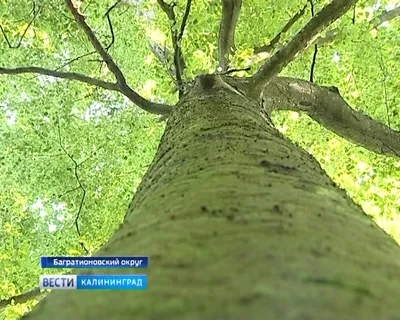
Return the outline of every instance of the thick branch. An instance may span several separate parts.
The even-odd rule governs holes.
[[[259,47],[255,47],[254,49],[254,53],[257,54],[264,52],[271,53],[279,42],[282,34],[287,32],[299,19],[304,13],[307,6],[307,4],[289,20],[278,34],[270,41],[268,45],[264,45]]]
[[[0,74],[17,75],[15,74],[33,73],[40,74],[57,78],[69,79],[70,80],[75,80],[86,83],[90,85],[97,86],[106,89],[116,91],[120,91],[120,90],[117,84],[86,76],[82,74],[71,72],[63,72],[55,71],[39,67],[30,67],[8,68],[4,68],[0,67]]]
[[[264,64],[251,78],[252,93],[254,96],[258,96],[267,83],[294,59],[296,55],[308,47],[313,42],[313,38],[326,27],[328,26],[345,13],[358,0],[333,0],[330,4],[326,6],[307,23],[304,28],[283,47],[270,58]]]
[[[379,15],[374,19],[370,22],[370,27],[371,29],[379,27],[382,24],[395,18],[400,16],[400,6],[398,7],[393,9],[389,11],[385,11]],[[337,28],[327,31],[326,35],[318,40],[318,45],[325,45],[331,43],[335,40],[340,36],[339,30]]]
[[[283,77],[274,77],[264,91],[264,107],[270,112],[275,109],[288,110],[305,113],[313,119],[328,129],[340,136],[378,154],[389,156],[400,157],[400,131],[396,131],[364,114],[351,108],[341,96],[336,87],[323,87],[307,81],[298,79]]]
[[[40,288],[38,287],[33,289],[32,289],[19,295],[14,296],[8,299],[0,301],[0,309],[4,308],[11,304],[13,300],[15,304],[22,303],[24,303],[46,293],[47,292],[41,292]]]
[[[126,81],[121,71],[110,56],[105,49],[101,44],[90,27],[88,25],[85,20],[84,16],[79,13],[79,8],[75,6],[71,0],[65,0],[66,3],[74,18],[77,23],[83,30],[88,38],[90,42],[106,64],[108,68],[115,76],[119,85],[126,84]]]
[[[400,16],[400,6],[389,11],[385,11],[377,17],[378,21],[379,22],[375,23],[375,27],[376,27],[387,21],[389,21],[395,18]]]
[[[218,46],[219,50],[219,67],[223,69],[220,71],[226,71],[229,66],[229,56],[234,54],[235,50],[235,45],[234,36],[236,27],[242,4],[242,0],[222,0],[222,13],[220,22],[219,33],[219,42]]]
[[[168,114],[170,110],[170,106],[162,104],[153,103],[144,98],[137,93],[129,87],[123,74],[119,68],[115,63],[112,58],[101,44],[88,24],[86,23],[85,18],[79,11],[79,9],[73,4],[72,0],[64,0],[67,6],[73,15],[74,18],[77,23],[83,30],[88,38],[90,42],[106,64],[108,68],[115,76],[119,87],[119,91],[129,98],[133,102],[145,111],[156,114]]]

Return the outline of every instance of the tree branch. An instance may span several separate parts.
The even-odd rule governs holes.
[[[227,70],[229,66],[229,56],[234,54],[235,50],[236,50],[235,45],[234,37],[235,31],[241,8],[242,0],[221,0],[222,4],[222,12],[219,29],[218,44],[219,66],[222,70],[221,71],[223,72]]]
[[[370,20],[370,25],[371,29],[379,27],[379,26],[385,22],[389,21],[400,16],[400,6],[391,10],[383,12],[371,21]],[[335,40],[337,39],[340,34],[337,28],[329,30],[326,34],[325,37],[318,39],[318,45],[325,45],[331,43]]]
[[[316,61],[317,56],[318,52],[318,45],[316,44],[314,44],[314,51],[310,68],[310,75],[309,80],[310,82],[314,82],[314,76]],[[309,4],[310,2],[311,16],[313,17],[315,16],[314,5],[313,0],[308,0]]]
[[[269,59],[264,64],[250,79],[252,90],[252,95],[257,96],[259,95],[267,83],[294,59],[296,55],[308,47],[313,42],[313,38],[326,27],[328,26],[345,13],[358,0],[334,0],[326,6],[307,23],[302,30],[297,33],[289,42]]]
[[[40,289],[41,288],[37,287],[30,290],[19,295],[14,296],[10,298],[3,300],[0,301],[0,309],[4,308],[11,304],[13,300],[15,304],[22,303],[24,303],[37,297],[45,294],[47,292],[43,291],[42,293]]]
[[[375,23],[374,27],[376,27],[387,21],[389,21],[395,18],[400,16],[400,6],[388,11],[385,11],[377,17],[377,23]]]
[[[106,64],[109,70],[115,75],[120,92],[126,96],[139,107],[148,112],[156,114],[168,114],[170,111],[170,106],[163,104],[154,103],[144,98],[137,93],[129,87],[123,74],[119,68],[115,63],[112,58],[101,44],[90,27],[88,25],[85,20],[85,17],[79,12],[79,8],[75,6],[71,0],[64,0],[67,6],[71,12],[74,18],[77,23],[83,30],[88,38],[90,42]]]
[[[24,30],[19,40],[16,45],[12,46],[6,34],[4,29],[3,29],[2,25],[0,25],[0,29],[7,43],[9,48],[14,49],[19,48],[28,30],[32,24],[35,20],[40,11],[41,8],[40,7],[37,11],[36,8],[36,3],[37,2],[33,1],[32,2],[33,7],[31,13],[33,13],[33,17],[27,25]]]
[[[90,42],[106,64],[109,70],[116,76],[117,82],[120,86],[126,85],[126,81],[123,74],[119,68],[115,63],[111,57],[103,47],[97,38],[92,30],[88,25],[85,20],[84,16],[79,13],[79,8],[75,6],[71,0],[65,0],[67,6],[73,15],[74,18],[77,23],[83,30],[88,38]]]
[[[164,12],[167,16],[171,24],[170,28],[171,32],[171,38],[174,51],[173,57],[174,57],[175,74],[177,85],[179,92],[179,97],[183,96],[183,81],[182,79],[183,71],[185,67],[185,63],[183,58],[183,54],[181,48],[180,41],[183,35],[183,34],[191,7],[191,0],[187,0],[186,10],[181,25],[179,34],[178,35],[176,24],[177,24],[176,17],[174,10],[175,3],[169,4],[166,3],[162,0],[157,0],[160,7]]]
[[[395,157],[400,157],[400,131],[396,131],[364,114],[351,108],[347,102],[341,96],[337,88],[319,86],[308,81],[293,78],[283,77],[274,77],[265,89],[268,95],[264,97],[264,107],[269,113],[273,110],[290,110],[298,112],[303,112],[328,129],[347,140],[362,146],[367,149],[378,154]]]
[[[300,18],[303,15],[308,4],[305,4],[303,8],[298,12],[289,20],[278,34],[270,41],[268,45],[264,45],[259,47],[255,47],[254,49],[254,53],[257,54],[264,52],[269,53],[273,52],[273,51],[278,43],[279,43],[281,35],[289,30]]]
[[[184,31],[186,26],[190,11],[192,0],[187,0],[186,8],[185,10],[184,17],[183,17],[181,25],[180,30],[178,37],[178,42],[182,39]]]
[[[88,52],[74,58],[73,58],[66,62],[62,65],[56,68],[55,70],[58,70],[70,65],[74,62],[78,61],[78,60],[93,54],[98,53],[95,51],[90,51],[92,52]]]
[[[180,32],[179,32],[176,44],[174,47],[174,62],[179,64],[180,69],[179,70],[181,77],[181,79],[183,75],[183,71],[185,67],[185,63],[183,58],[183,54],[181,50],[181,41],[186,26],[190,11],[192,0],[187,0],[184,16],[181,23]],[[179,98],[183,95],[182,78],[180,82],[177,81],[179,92]]]
[[[70,80],[75,80],[86,83],[90,85],[97,86],[106,89],[116,91],[121,91],[119,87],[116,83],[107,82],[99,79],[89,77],[85,75],[77,73],[71,72],[63,72],[55,71],[39,67],[30,67],[8,68],[4,68],[0,67],[0,74],[16,75],[17,74],[31,73],[40,74],[57,78],[69,79]]]

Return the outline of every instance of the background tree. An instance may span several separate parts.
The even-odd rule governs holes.
[[[385,160],[386,174],[394,187],[387,189],[389,195],[382,206],[373,204],[372,209],[376,211],[382,210],[384,218],[397,219],[392,213],[397,213],[396,202],[391,208],[386,205],[391,203],[390,197],[396,199],[396,183],[399,176],[394,171],[399,148],[399,133],[389,128],[397,125],[396,110],[397,97],[393,94],[397,79],[389,77],[388,64],[394,71],[399,66],[392,64],[397,53],[391,44],[391,34],[397,32],[397,28],[386,28],[381,39],[377,36],[379,25],[396,16],[397,8],[377,12],[377,19],[365,19],[365,12],[372,8],[364,8],[367,4],[362,2],[357,5],[348,19],[343,18],[324,35],[318,39],[319,32],[351,7],[352,3],[344,1],[334,1],[306,24],[309,18],[305,16],[305,3],[290,4],[293,12],[284,26],[276,26],[267,39],[271,39],[267,45],[254,46],[254,52],[258,52],[258,57],[254,57],[246,48],[253,41],[257,41],[257,32],[265,37],[265,28],[252,28],[252,22],[261,25],[259,19],[273,16],[273,12],[279,9],[264,10],[263,4],[259,4],[260,12],[253,14],[258,3],[249,3],[243,5],[240,21],[249,17],[242,25],[244,30],[235,30],[241,6],[240,1],[223,1],[221,20],[219,30],[219,44],[218,57],[220,72],[227,73],[230,64],[241,67],[253,64],[272,52],[270,59],[261,62],[257,72],[245,80],[225,76],[198,78],[197,83],[201,87],[223,88],[239,96],[257,100],[261,92],[269,92],[261,96],[262,110],[267,120],[274,109],[284,109],[304,112],[334,132],[376,153],[388,155],[394,157]],[[123,216],[107,215],[101,216],[93,200],[100,196],[103,190],[96,182],[96,173],[107,171],[95,163],[116,146],[116,141],[109,141],[110,136],[115,137],[115,129],[119,131],[122,141],[128,126],[133,124],[132,115],[127,117],[128,112],[115,95],[101,95],[95,90],[93,96],[104,103],[87,103],[87,89],[70,82],[68,90],[60,82],[51,80],[50,85],[41,77],[34,78],[30,77],[19,81],[29,81],[28,92],[23,91],[20,97],[9,94],[14,91],[7,77],[4,93],[5,135],[6,146],[3,159],[9,159],[11,154],[15,160],[4,162],[5,167],[10,169],[2,175],[7,178],[7,188],[4,194],[5,204],[3,231],[8,235],[6,246],[32,256],[31,264],[37,264],[37,255],[54,252],[59,253],[79,254],[86,250],[91,252],[103,242],[121,220]],[[64,25],[68,15],[64,8],[45,3],[39,9],[34,2],[31,13],[34,18],[20,28],[21,38],[17,37],[16,45],[12,44],[7,33],[11,19],[5,18],[6,25],[2,29],[5,42],[9,47],[17,46],[19,50],[9,50],[3,55],[2,66],[14,60],[16,66],[23,64],[36,52],[43,65],[55,65],[60,57],[60,52],[69,57],[67,39],[80,41],[79,34],[73,23],[78,23],[101,58],[101,65],[106,64],[102,80],[84,75],[89,74],[93,75],[93,65],[100,61],[91,58],[84,62],[80,58],[77,67],[82,73],[78,74],[72,70],[66,72],[35,67],[0,68],[2,74],[35,73],[76,80],[120,93],[143,109],[157,114],[168,115],[170,108],[163,100],[154,95],[157,89],[165,89],[168,85],[167,81],[159,83],[155,88],[154,83],[148,80],[141,96],[128,85],[133,62],[129,54],[129,66],[124,67],[123,62],[115,64],[108,52],[116,47],[115,40],[119,38],[114,33],[118,25],[131,42],[133,35],[140,38],[139,25],[123,23],[123,19],[111,23],[110,17],[119,6],[107,11],[107,15],[103,20],[107,19],[111,38],[109,45],[101,45],[93,30],[102,22],[102,9],[113,6],[98,5],[82,6],[79,11],[70,1],[66,2],[74,18],[69,25]],[[383,105],[383,115],[393,122],[385,126],[350,108],[340,95],[336,87],[323,87],[312,84],[317,74],[322,73],[318,82],[332,84],[332,75],[336,72],[325,72],[324,68],[329,69],[328,56],[336,64],[341,57],[337,52],[331,54],[321,54],[321,48],[315,47],[312,53],[311,72],[303,67],[304,59],[296,66],[294,62],[285,69],[285,73],[305,76],[305,70],[311,82],[285,77],[277,78],[276,75],[293,60],[296,55],[310,45],[310,40],[315,37],[314,42],[321,45],[334,41],[334,50],[338,50],[337,44],[344,41],[344,48],[357,48],[358,44],[353,47],[349,46],[349,37],[354,36],[369,46],[377,43],[382,46],[375,52],[378,57],[376,64],[367,66],[380,71],[384,76],[382,82],[383,96],[376,92],[368,92],[369,99],[375,95]],[[199,66],[211,67],[214,59],[206,59],[208,50],[212,58],[213,45],[204,43],[209,40],[199,36],[205,29],[210,15],[205,15],[203,10],[215,17],[222,6],[218,3],[208,3],[197,5],[193,20],[189,19],[190,3],[182,4],[181,8],[158,1],[160,7],[171,23],[171,50],[174,58],[168,60],[165,56],[155,55],[162,64],[158,66],[175,72],[173,85],[179,92],[180,97],[191,87],[184,78],[189,79],[202,70]],[[77,239],[73,237],[64,242],[59,239],[65,239],[58,234],[58,244],[54,246],[55,234],[43,236],[43,224],[37,222],[39,217],[43,218],[47,215],[61,222],[66,218],[71,219],[77,231]],[[295,117],[282,117],[278,115],[272,118],[277,125],[284,122],[285,126],[296,124],[301,131],[302,138],[306,140],[304,128],[310,125],[309,119],[299,120]],[[152,33],[151,48],[161,48],[157,52],[166,52],[168,46],[164,35],[167,30],[160,24],[158,32]],[[129,2],[130,7],[134,7],[136,16],[141,13],[142,22],[156,14],[146,4]],[[148,132],[150,136],[158,129],[160,134],[161,129],[152,118],[134,115],[134,124],[139,127],[144,120],[144,126],[151,125]],[[364,175],[360,180],[368,181],[375,175],[376,163],[372,166],[358,159],[357,165]],[[36,186],[52,179],[56,184],[46,192],[40,193],[29,188],[21,189],[22,185]],[[36,165],[28,166],[22,162],[21,167],[25,170],[14,170],[15,163],[21,163],[21,152],[38,161]],[[343,70],[338,69],[347,75],[345,83],[354,80],[359,61],[354,58],[351,72],[342,66]],[[13,276],[12,284],[20,282],[19,292],[29,283],[27,274],[20,273]],[[109,177],[121,192],[127,179],[115,179],[118,174],[111,172]],[[25,117],[18,116],[18,128],[24,132],[24,139],[18,138],[17,130],[8,128],[15,125],[17,111]],[[321,152],[325,146],[320,143],[320,158],[328,173],[330,160]],[[119,151],[115,153],[117,166],[121,169],[121,161],[130,158]],[[187,31],[184,38],[193,45],[181,51],[182,39],[187,20]],[[71,93],[75,91],[83,96],[82,105],[75,100],[72,104]],[[332,138],[324,131],[331,148],[339,144],[336,137]],[[44,109],[31,108],[33,96],[35,100],[35,106],[40,104],[39,97],[43,100]],[[95,127],[103,129],[102,138],[92,136]],[[59,152],[45,156],[45,160],[37,158],[55,147]],[[8,249],[2,258],[3,262],[9,260],[15,264],[15,260],[9,259],[12,251]],[[323,8],[325,3],[309,3],[311,10]],[[48,105],[48,98],[42,99],[46,89],[46,97],[54,97],[50,104],[57,104],[57,97],[60,102],[58,107]],[[53,231],[57,226],[50,218],[47,222],[49,231]],[[109,229],[100,234],[93,231],[101,225]],[[358,98],[360,89],[354,84],[357,90],[351,91],[353,98]],[[49,39],[59,39],[57,45],[49,46]],[[341,282],[329,283],[343,289],[347,288]],[[24,53],[23,46],[27,46],[26,39],[30,40],[32,45]],[[367,209],[371,209],[371,202],[360,201]],[[174,12],[180,12],[182,19],[180,25]],[[107,194],[117,200],[114,189]],[[76,60],[67,63],[64,67],[71,68]],[[121,202],[115,200],[113,204],[114,208],[119,207]],[[58,18],[50,13],[58,11],[62,13]],[[89,27],[85,20],[89,18],[94,27]],[[43,250],[45,244],[52,244],[51,249]],[[315,130],[307,128],[311,136],[315,136]],[[4,287],[11,292],[12,287],[6,282]],[[263,162],[260,166],[271,167],[271,163]],[[18,88],[25,88],[20,83],[12,82]],[[58,33],[66,27],[68,35]],[[151,55],[146,59],[137,59],[151,63]],[[140,57],[140,47],[135,52],[135,57]],[[149,42],[148,36],[142,37],[142,42]],[[285,44],[285,40],[297,33],[298,34]],[[171,96],[168,101],[171,106],[175,102]],[[347,168],[342,168],[339,172],[349,173]],[[60,223],[59,228],[68,227],[68,224]],[[130,169],[137,168],[137,165],[129,163]],[[317,143],[310,139],[313,150]],[[315,62],[322,56],[321,66]],[[93,194],[92,199],[85,196],[88,192]],[[83,233],[79,229],[79,225],[86,227]],[[9,3],[9,12],[16,12]],[[137,78],[143,77],[143,72],[138,72]],[[70,129],[70,136],[65,134],[66,128]],[[9,266],[5,265],[4,270],[9,273]],[[116,82],[108,81],[115,75]],[[54,201],[61,196],[65,201]],[[73,212],[75,217],[68,216],[68,212]],[[247,70],[237,73],[244,76]],[[36,45],[33,40],[43,40]],[[103,211],[113,211],[112,206]],[[32,230],[42,237],[32,235]],[[137,47],[127,43],[128,48]],[[366,288],[353,287],[359,291]],[[170,119],[169,126],[173,125],[174,121]],[[114,122],[118,122],[114,127],[109,126]],[[201,52],[198,48],[209,48]],[[78,187],[69,189],[70,184]],[[33,248],[38,249],[37,253],[33,253]],[[99,141],[104,141],[104,145],[99,145]],[[66,198],[72,193],[76,193],[70,198]],[[81,215],[83,207],[86,215]],[[105,224],[103,219],[111,219]],[[357,18],[362,21],[356,25]],[[186,63],[181,62],[187,56]],[[68,172],[59,172],[60,168]],[[127,170],[120,170],[126,175]],[[85,180],[81,179],[84,171]],[[8,214],[11,207],[13,214]],[[75,242],[76,248],[70,247]],[[375,5],[376,12],[380,6]],[[346,90],[351,86],[345,84]],[[366,187],[372,185],[370,180]],[[396,260],[389,256],[391,262]],[[80,130],[78,137],[76,128]],[[59,184],[63,180],[67,184]],[[32,240],[37,242],[36,248]],[[12,97],[13,102],[7,101]],[[127,148],[122,146],[125,153]],[[281,4],[288,7],[288,3]],[[161,21],[157,19],[155,25]],[[83,127],[88,134],[84,134]],[[274,207],[278,211],[283,209]],[[110,181],[105,179],[107,185]],[[134,32],[129,32],[132,27]]]

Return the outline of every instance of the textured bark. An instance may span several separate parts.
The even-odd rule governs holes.
[[[197,86],[174,107],[154,160],[144,178],[129,208],[124,222],[111,239],[96,255],[149,255],[148,288],[145,292],[60,291],[52,293],[24,318],[29,320],[66,319],[203,319],[398,319],[398,302],[400,298],[400,251],[398,245],[335,185],[312,156],[285,138],[275,129],[269,126],[260,111],[259,103],[246,98],[217,79],[198,77]],[[103,271],[91,270],[91,273],[128,273],[120,269]]]
[[[395,130],[363,113],[352,108],[343,98],[336,87],[325,87],[300,79],[285,77],[274,77],[265,90],[266,95],[264,101],[264,107],[268,113],[278,109],[283,110],[289,110],[305,113],[320,124],[331,131],[347,140],[378,154],[394,157],[400,157],[400,131]]]

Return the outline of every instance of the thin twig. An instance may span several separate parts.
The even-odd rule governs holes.
[[[316,43],[314,46],[314,51],[313,55],[312,60],[310,71],[310,82],[314,82],[314,76],[316,60],[318,51],[318,47]],[[309,0],[310,5],[311,9],[311,16],[314,17],[315,15],[314,9],[314,5],[313,0]]]
[[[216,72],[215,74],[221,75],[225,75],[237,72],[244,71],[250,71],[251,69],[251,67],[245,67],[247,68],[242,68],[234,69],[236,68],[230,69],[226,70],[228,71]]]
[[[192,0],[187,0],[186,8],[185,10],[184,17],[183,17],[180,29],[180,32],[178,36],[178,42],[182,39],[184,31],[186,26],[190,11],[191,7]]]
[[[110,44],[106,47],[106,50],[107,52],[114,43],[115,39],[115,37],[112,25],[111,19],[109,15],[106,15],[110,30],[111,34],[111,40]]]
[[[12,46],[10,42],[6,35],[5,31],[1,25],[0,24],[0,29],[9,47],[9,48],[14,49],[19,48],[22,42],[22,41],[26,34],[28,30],[36,18],[40,11],[40,7],[36,12],[36,5],[35,1],[32,1],[33,5],[33,7],[31,13],[35,14],[34,15],[24,30],[19,40],[16,45]]]
[[[190,10],[191,4],[191,0],[188,0],[187,2],[184,19],[181,25],[179,34],[177,33],[177,29],[176,25],[177,23],[176,16],[174,11],[175,3],[168,4],[162,0],[156,0],[162,10],[167,16],[171,24],[170,28],[172,44],[174,49],[173,58],[174,61],[176,82],[179,92],[179,97],[183,96],[183,78],[182,80],[183,70],[185,65],[181,48],[180,43],[180,39],[183,35],[184,30],[186,23]]]
[[[307,4],[305,4],[303,8],[298,12],[289,20],[278,34],[272,39],[268,45],[266,45],[259,47],[255,47],[254,49],[254,53],[257,54],[262,52],[266,52],[269,53],[273,51],[278,43],[279,43],[281,37],[283,33],[287,32],[303,15],[307,6]]]
[[[42,74],[47,76],[51,76],[57,78],[61,78],[66,79],[75,80],[106,89],[120,92],[120,88],[114,83],[108,82],[98,79],[89,77],[85,75],[73,72],[65,72],[55,71],[39,67],[30,67],[8,68],[0,68],[0,74],[17,75],[15,74],[33,73]]]
[[[73,63],[74,62],[75,62],[80,59],[85,57],[96,53],[96,51],[92,51],[87,53],[86,53],[72,59],[60,66],[55,69],[56,70],[54,71],[59,70]]]
[[[310,82],[314,82],[314,77],[316,61],[318,51],[318,47],[316,43],[314,46],[314,50],[312,60],[310,71]]]
[[[390,109],[388,101],[388,96],[386,80],[387,75],[387,71],[383,58],[382,52],[380,50],[380,67],[382,72],[383,78],[384,95],[384,99],[387,116],[387,124],[389,128],[390,130],[391,128],[390,113]],[[390,137],[391,143],[393,143],[392,140],[393,139],[392,135],[392,131],[390,131]]]
[[[58,122],[58,123],[59,146],[73,163],[74,165],[74,175],[78,183],[78,187],[82,190],[82,194],[80,203],[78,211],[75,218],[75,226],[79,237],[81,237],[81,233],[79,227],[79,223],[78,223],[80,215],[82,211],[83,205],[86,195],[86,190],[83,186],[79,176],[78,171],[79,165],[73,157],[73,156],[69,154],[62,144],[61,131],[60,123],[60,119],[59,117]],[[87,254],[89,252],[82,241],[79,241],[80,244]]]
[[[191,7],[192,0],[187,0],[186,7],[183,19],[182,20],[180,28],[180,31],[177,37],[177,40],[174,47],[174,60],[179,66],[180,79],[179,81],[177,77],[177,85],[179,92],[179,97],[180,99],[183,95],[183,78],[182,80],[183,73],[185,66],[182,49],[181,48],[181,41],[186,26],[190,11]]]
[[[112,10],[118,6],[120,4],[121,0],[117,0],[106,12],[104,15],[104,16],[108,16]]]

